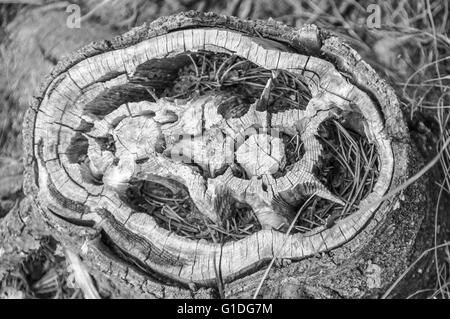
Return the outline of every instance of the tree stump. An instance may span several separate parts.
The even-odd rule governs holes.
[[[278,261],[265,280],[259,297],[355,297],[372,296],[384,290],[405,267],[419,227],[425,203],[422,186],[417,185],[382,202],[383,196],[406,180],[416,162],[411,152],[409,134],[393,91],[355,51],[333,35],[312,25],[294,29],[273,21],[244,21],[233,17],[190,12],[158,19],[108,41],[96,42],[76,52],[59,63],[42,87],[41,93],[27,113],[24,126],[26,174],[25,192],[34,199],[35,208],[57,232],[63,242],[77,247],[89,264],[140,294],[158,297],[214,296],[217,287],[227,297],[252,297],[268,264],[274,258]]]

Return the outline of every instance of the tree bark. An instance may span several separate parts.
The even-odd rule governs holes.
[[[251,297],[264,274],[265,266],[273,257],[290,261],[270,271],[259,294],[261,297],[369,297],[385,290],[408,263],[427,203],[424,184],[416,184],[381,203],[374,204],[389,191],[402,184],[419,163],[411,147],[411,140],[394,92],[357,53],[330,33],[313,26],[293,29],[273,21],[246,21],[220,15],[189,12],[159,19],[111,40],[97,42],[83,48],[60,62],[42,86],[40,95],[28,111],[24,122],[25,176],[25,192],[32,199],[35,212],[56,229],[60,240],[81,252],[85,261],[97,271],[107,274],[126,289],[154,297],[213,297],[219,281],[224,282],[225,297]],[[287,133],[299,130],[306,152],[287,174],[273,182],[268,173],[281,168],[283,157],[260,149],[267,135],[255,135],[241,146],[253,143],[258,146],[249,155],[237,149],[237,159],[249,175],[264,175],[262,179],[239,180],[229,170],[205,184],[196,171],[161,157],[154,152],[158,134],[195,133],[195,116],[188,112],[200,104],[203,111],[207,102],[192,100],[182,108],[140,92],[134,78],[147,74],[141,68],[148,61],[159,61],[150,72],[155,72],[150,84],[156,91],[162,80],[157,75],[168,74],[169,80],[186,61],[175,58],[181,54],[201,50],[228,54],[232,52],[267,70],[288,70],[304,80],[312,96],[305,109],[270,112],[264,108],[265,91],[242,117],[227,119],[219,116],[217,111],[199,122],[219,118],[214,124],[228,136],[239,135],[252,126],[276,128]],[[320,124],[333,115],[333,111],[346,115],[355,111],[365,120],[367,137],[376,144],[381,163],[377,182],[372,192],[360,202],[359,210],[329,226],[322,226],[307,232],[287,236],[280,230],[294,219],[293,214],[286,213],[274,199],[279,197],[291,207],[297,207],[306,196],[315,195],[340,204],[344,202],[334,195],[318,180],[313,171],[323,151],[316,138]],[[132,179],[150,180],[154,175],[178,181],[185,185],[193,202],[206,217],[214,221],[220,219],[224,201],[231,197],[252,207],[263,229],[241,240],[225,243],[207,243],[187,239],[162,229],[149,215],[137,212],[123,203],[118,195]],[[118,130],[120,125],[129,136],[121,149],[116,142],[115,152],[103,149],[95,141],[113,131],[113,136],[124,138]],[[103,179],[103,184],[87,183],[80,170],[80,156],[89,158],[90,177]],[[177,127],[166,129],[168,109],[177,114]],[[122,85],[123,100],[108,99],[111,89]],[[133,132],[133,128],[146,126],[150,129]],[[143,135],[145,139],[134,141],[133,136]],[[88,249],[80,250],[88,237]],[[118,165],[113,165],[114,157],[121,159]],[[211,97],[217,107],[220,98]],[[151,120],[142,115],[155,114]],[[259,161],[261,152],[268,156]],[[262,166],[263,162],[277,165]],[[124,117],[131,121],[127,127]],[[211,167],[209,162],[199,166]]]

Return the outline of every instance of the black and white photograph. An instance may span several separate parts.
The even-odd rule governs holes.
[[[446,0],[389,1],[371,0],[0,0],[0,299],[146,299],[152,306],[169,299],[165,313],[201,316],[248,314],[262,316],[280,313],[285,304],[298,310],[300,299],[450,299],[450,2]]]

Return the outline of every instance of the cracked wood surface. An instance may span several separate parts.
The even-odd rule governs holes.
[[[151,35],[129,45],[109,51],[104,50],[71,64],[62,71],[55,73],[38,104],[29,113],[31,128],[28,137],[33,146],[27,151],[35,168],[36,192],[37,203],[44,212],[56,214],[67,220],[80,224],[95,225],[105,231],[118,247],[156,273],[185,284],[192,283],[210,285],[216,281],[215,267],[219,267],[224,281],[229,282],[253,270],[276,254],[282,258],[297,260],[337,247],[347,242],[360,232],[377,209],[369,204],[384,195],[390,186],[394,162],[389,134],[376,104],[363,89],[347,80],[332,63],[316,56],[300,54],[284,44],[251,36],[232,27],[228,29],[210,27],[177,30],[177,25],[158,35]],[[240,118],[222,119],[214,109],[219,98],[208,96],[189,101],[171,102],[165,100],[122,103],[112,110],[100,111],[92,101],[106,90],[125,84],[139,72],[139,66],[150,60],[174,57],[185,52],[196,52],[200,50],[235,54],[269,70],[287,70],[302,78],[307,84],[312,96],[305,110],[291,110],[271,114],[270,119],[265,111],[256,110],[256,105],[252,105],[248,112]],[[320,227],[308,233],[288,236],[276,230],[287,220],[278,215],[273,199],[276,194],[289,204],[296,204],[302,196],[313,194],[342,204],[341,200],[327,190],[311,172],[322,151],[315,135],[320,124],[336,112],[356,111],[361,113],[366,121],[365,134],[376,144],[381,162],[381,170],[373,192],[360,203],[360,210],[327,229]],[[241,201],[250,203],[265,229],[239,241],[220,244],[189,240],[159,227],[151,216],[135,211],[121,201],[117,193],[131,178],[146,179],[152,175],[179,180],[188,187],[191,197],[200,211],[213,221],[218,219],[215,199],[226,188],[230,195]],[[251,126],[266,127],[289,133],[300,132],[306,153],[286,175],[276,179],[269,174],[274,166],[259,171],[253,167],[260,164],[245,159],[238,149],[238,159],[250,174],[263,178],[237,179],[228,168],[223,174],[214,175],[232,161],[222,156],[198,161],[215,177],[207,180],[190,167],[155,152],[160,135],[167,135],[166,141],[175,150],[188,147],[171,141],[170,137],[180,133],[198,135],[202,120],[205,113],[204,124],[208,129],[217,129],[225,136],[224,141],[205,145],[195,139],[190,142],[208,151],[226,149],[226,138],[239,139]],[[71,145],[80,135],[88,139],[83,166],[72,158]],[[306,27],[295,41],[312,51],[317,50],[314,38],[318,31],[313,27]],[[114,152],[96,141],[108,135],[116,142]],[[90,182],[85,179],[81,167],[93,173]],[[280,167],[283,155],[269,154]],[[80,129],[83,125],[93,126],[87,133]],[[103,175],[103,183],[91,181]],[[141,164],[136,161],[144,157],[149,158]],[[260,135],[251,135],[249,143]]]

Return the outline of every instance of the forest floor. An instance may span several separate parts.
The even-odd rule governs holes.
[[[63,55],[94,40],[109,38],[133,27],[161,16],[189,10],[208,11],[237,16],[246,19],[275,19],[293,27],[311,23],[330,30],[345,40],[393,86],[399,97],[402,109],[418,151],[426,167],[415,176],[415,183],[421,183],[425,177],[432,181],[439,190],[434,204],[433,221],[434,228],[430,232],[432,245],[417,254],[417,260],[411,260],[411,265],[398,279],[391,288],[408,278],[409,273],[423,271],[417,267],[419,259],[427,257],[429,261],[424,267],[432,269],[429,286],[408,292],[404,297],[419,298],[450,298],[450,230],[444,221],[449,217],[448,206],[443,204],[450,196],[450,148],[447,143],[450,137],[450,69],[449,4],[448,0],[389,1],[373,0],[363,1],[251,0],[216,1],[208,0],[155,0],[151,1],[87,0],[71,1],[80,5],[83,25],[82,30],[67,32],[67,28],[46,29],[46,22],[65,23],[67,2],[51,0],[0,0],[0,63],[1,67],[0,86],[0,226],[9,223],[11,214],[23,214],[22,225],[12,225],[9,233],[0,233],[0,298],[83,298],[83,292],[74,285],[65,252],[50,236],[37,239],[30,233],[22,233],[26,223],[28,205],[22,191],[22,162],[21,131],[23,115],[40,81]],[[1,258],[9,250],[18,250],[17,258],[9,259]],[[89,26],[96,26],[95,32],[89,32]],[[61,37],[65,41],[64,46],[59,45]],[[378,8],[381,15],[376,16]]]

